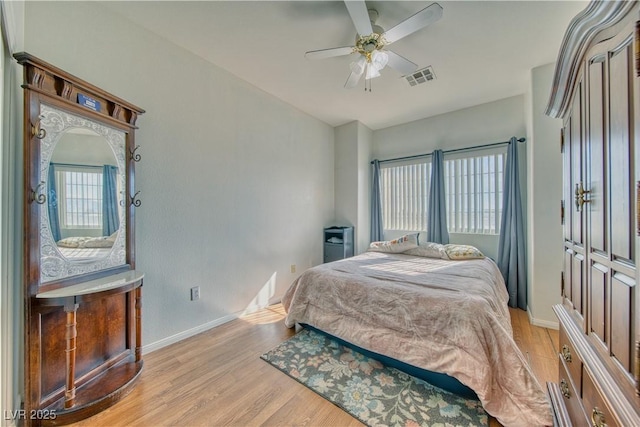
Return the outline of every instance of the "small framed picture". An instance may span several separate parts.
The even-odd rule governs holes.
[[[78,93],[78,103],[81,105],[94,111],[100,111],[101,109],[101,104],[100,102],[85,95],[80,93]]]

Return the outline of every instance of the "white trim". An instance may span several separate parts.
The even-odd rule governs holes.
[[[8,0],[0,0],[0,6],[3,10],[2,17],[3,24],[5,31],[4,37],[6,38],[5,42],[11,54],[15,53],[23,49],[24,40],[23,39],[25,15],[25,6],[24,1]]]
[[[551,329],[558,330],[559,330],[559,322],[556,322],[547,320],[537,319],[533,317],[532,312],[528,306],[527,308],[527,312],[529,321],[532,325]]]
[[[237,312],[220,318],[168,337],[142,347],[142,353],[147,354],[165,347],[201,333],[213,328],[229,322],[233,320],[238,319],[243,312]]]

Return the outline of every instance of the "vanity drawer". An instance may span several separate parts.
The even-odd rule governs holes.
[[[591,426],[598,427],[606,426],[607,427],[613,427],[619,425],[613,417],[612,412],[604,400],[595,387],[593,381],[586,370],[583,374],[583,404]]]
[[[568,374],[571,378],[578,394],[578,396],[581,396],[582,386],[582,361],[578,355],[574,350],[570,342],[564,329],[561,324],[559,335],[559,357],[565,364]],[[562,365],[560,368],[562,375]]]
[[[583,426],[590,425],[586,416],[579,393],[576,388],[562,356],[563,355],[559,355],[559,383],[560,391],[563,397],[563,401],[570,419],[573,426]]]

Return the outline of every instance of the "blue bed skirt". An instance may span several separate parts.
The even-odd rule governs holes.
[[[366,356],[377,360],[387,366],[395,368],[412,376],[425,381],[430,384],[465,398],[479,400],[476,393],[470,388],[463,384],[455,378],[448,375],[419,368],[387,356],[376,353],[359,347],[323,331],[306,324],[301,324],[301,326],[317,332],[337,341],[341,344],[346,346]]]

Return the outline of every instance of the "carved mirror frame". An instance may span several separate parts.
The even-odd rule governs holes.
[[[27,272],[27,294],[32,296],[42,292],[121,271],[135,269],[134,217],[136,206],[140,203],[135,196],[135,164],[139,157],[135,152],[134,134],[137,117],[145,111],[26,53],[15,54],[17,61],[24,66],[25,95],[24,127],[25,143],[24,148],[25,236],[24,258]],[[63,274],[54,274],[46,279],[41,272],[43,252],[50,251],[51,240],[47,233],[46,197],[43,183],[47,183],[47,176],[42,176],[47,167],[46,160],[51,157],[51,143],[55,144],[56,135],[51,135],[48,130],[60,131],[73,126],[86,126],[105,136],[112,147],[120,143],[118,133],[123,136],[123,152],[116,155],[116,161],[125,169],[124,206],[123,210],[125,226],[118,237],[122,247],[110,254],[109,259],[85,265],[62,260],[55,261],[67,271]],[[95,110],[81,104],[81,97],[96,102],[100,106]],[[59,118],[68,119],[68,123],[52,123]],[[60,116],[52,117],[52,112]]]

